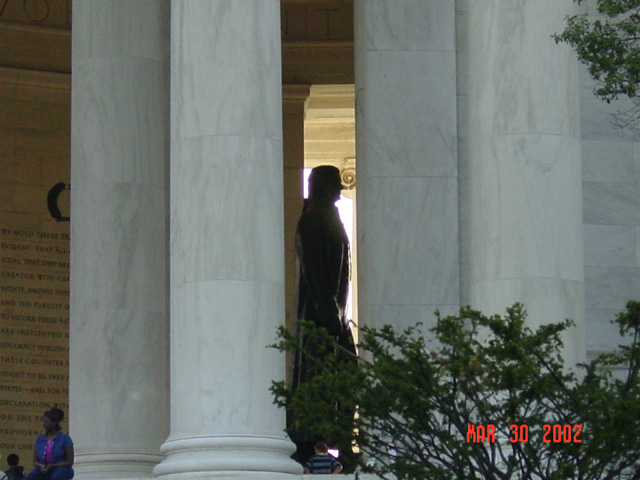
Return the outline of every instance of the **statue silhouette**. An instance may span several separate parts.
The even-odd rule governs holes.
[[[339,169],[332,166],[320,166],[313,169],[309,177],[309,197],[306,201],[296,232],[297,294],[297,319],[313,322],[316,326],[325,328],[335,339],[337,344],[356,354],[346,312],[350,274],[350,252],[349,241],[339,215],[335,202],[339,199],[342,187]],[[303,463],[314,454],[314,445],[323,439],[310,430],[296,431],[289,430],[289,434],[298,447],[294,458]],[[294,359],[292,386],[293,390],[314,376],[316,368],[310,361],[298,352]],[[310,345],[305,343],[304,348],[319,360],[319,353]],[[288,425],[292,422],[296,412],[288,412]],[[304,341],[304,332],[298,327],[298,332]]]

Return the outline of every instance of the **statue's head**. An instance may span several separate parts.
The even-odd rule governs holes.
[[[324,165],[313,168],[309,176],[308,182],[309,190],[309,197],[312,199],[330,201],[333,203],[339,199],[342,188],[340,173],[339,169],[333,166]]]

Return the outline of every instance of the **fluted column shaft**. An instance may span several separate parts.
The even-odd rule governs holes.
[[[503,312],[507,306],[517,301],[522,302],[529,313],[529,322],[532,326],[571,318],[578,323],[578,328],[566,337],[567,358],[571,363],[584,357],[584,293],[581,180],[577,64],[575,56],[568,47],[555,44],[551,35],[562,30],[564,19],[574,6],[569,2],[550,0],[511,2],[496,0],[476,2],[470,0],[458,2],[460,66],[461,111],[466,127],[461,133],[460,149],[465,171],[463,186],[468,246],[466,254],[465,301],[489,313]]]
[[[163,478],[215,478],[279,476],[283,473],[299,473],[300,467],[289,458],[294,446],[284,437],[284,412],[273,405],[269,390],[272,380],[284,378],[284,356],[266,346],[274,341],[277,326],[284,323],[282,125],[279,2],[275,0],[173,0],[171,10],[171,149],[170,186],[171,276],[171,432],[161,451],[168,456],[154,471]]]
[[[455,22],[453,2],[433,2],[421,0],[355,0],[356,130],[358,181],[358,305],[360,323],[378,326],[389,322],[403,328],[418,321],[431,323],[435,309],[443,311],[457,310],[459,303],[457,139],[456,117]]]
[[[72,158],[70,381],[70,430],[76,446],[76,477],[88,479],[136,478],[151,477],[153,468],[161,459],[159,448],[168,433],[166,253],[167,226],[165,201],[166,195],[168,100],[168,5],[165,1],[85,0],[74,4],[72,102]]]

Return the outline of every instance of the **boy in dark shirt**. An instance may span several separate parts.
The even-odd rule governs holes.
[[[314,446],[315,454],[307,462],[304,467],[304,474],[339,474],[342,470],[342,466],[335,458],[328,453],[328,447],[324,442],[319,442]]]
[[[24,478],[24,467],[18,465],[19,461],[19,456],[16,454],[10,454],[7,458],[7,462],[10,468],[4,472],[5,474],[2,480],[19,480]]]

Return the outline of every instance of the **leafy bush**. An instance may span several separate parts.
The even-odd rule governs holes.
[[[594,93],[608,102],[620,96],[637,97],[640,84],[640,0],[596,0],[596,6],[600,17],[593,19],[586,14],[569,16],[564,32],[553,37],[558,42],[567,43],[575,49],[579,59],[588,66],[589,73],[598,82]]]
[[[276,404],[295,411],[296,424],[291,428],[310,428],[330,444],[345,450],[354,442],[360,452],[358,462],[363,471],[373,473],[382,478],[446,480],[569,479],[640,479],[640,389],[638,384],[640,316],[640,303],[631,301],[615,321],[629,342],[614,354],[604,355],[574,372],[563,363],[561,333],[572,326],[570,321],[546,325],[532,331],[525,324],[526,314],[519,303],[508,309],[505,315],[486,316],[469,308],[462,308],[457,316],[439,317],[430,332],[434,347],[428,348],[420,324],[399,333],[392,326],[360,329],[358,362],[345,361],[345,352],[340,350],[325,331],[303,323],[304,333],[323,354],[310,360],[318,362],[319,374],[293,391],[282,381],[271,384]],[[299,344],[297,336],[282,328],[275,348],[294,352]],[[611,375],[611,366],[626,366],[627,374],[620,380]]]

